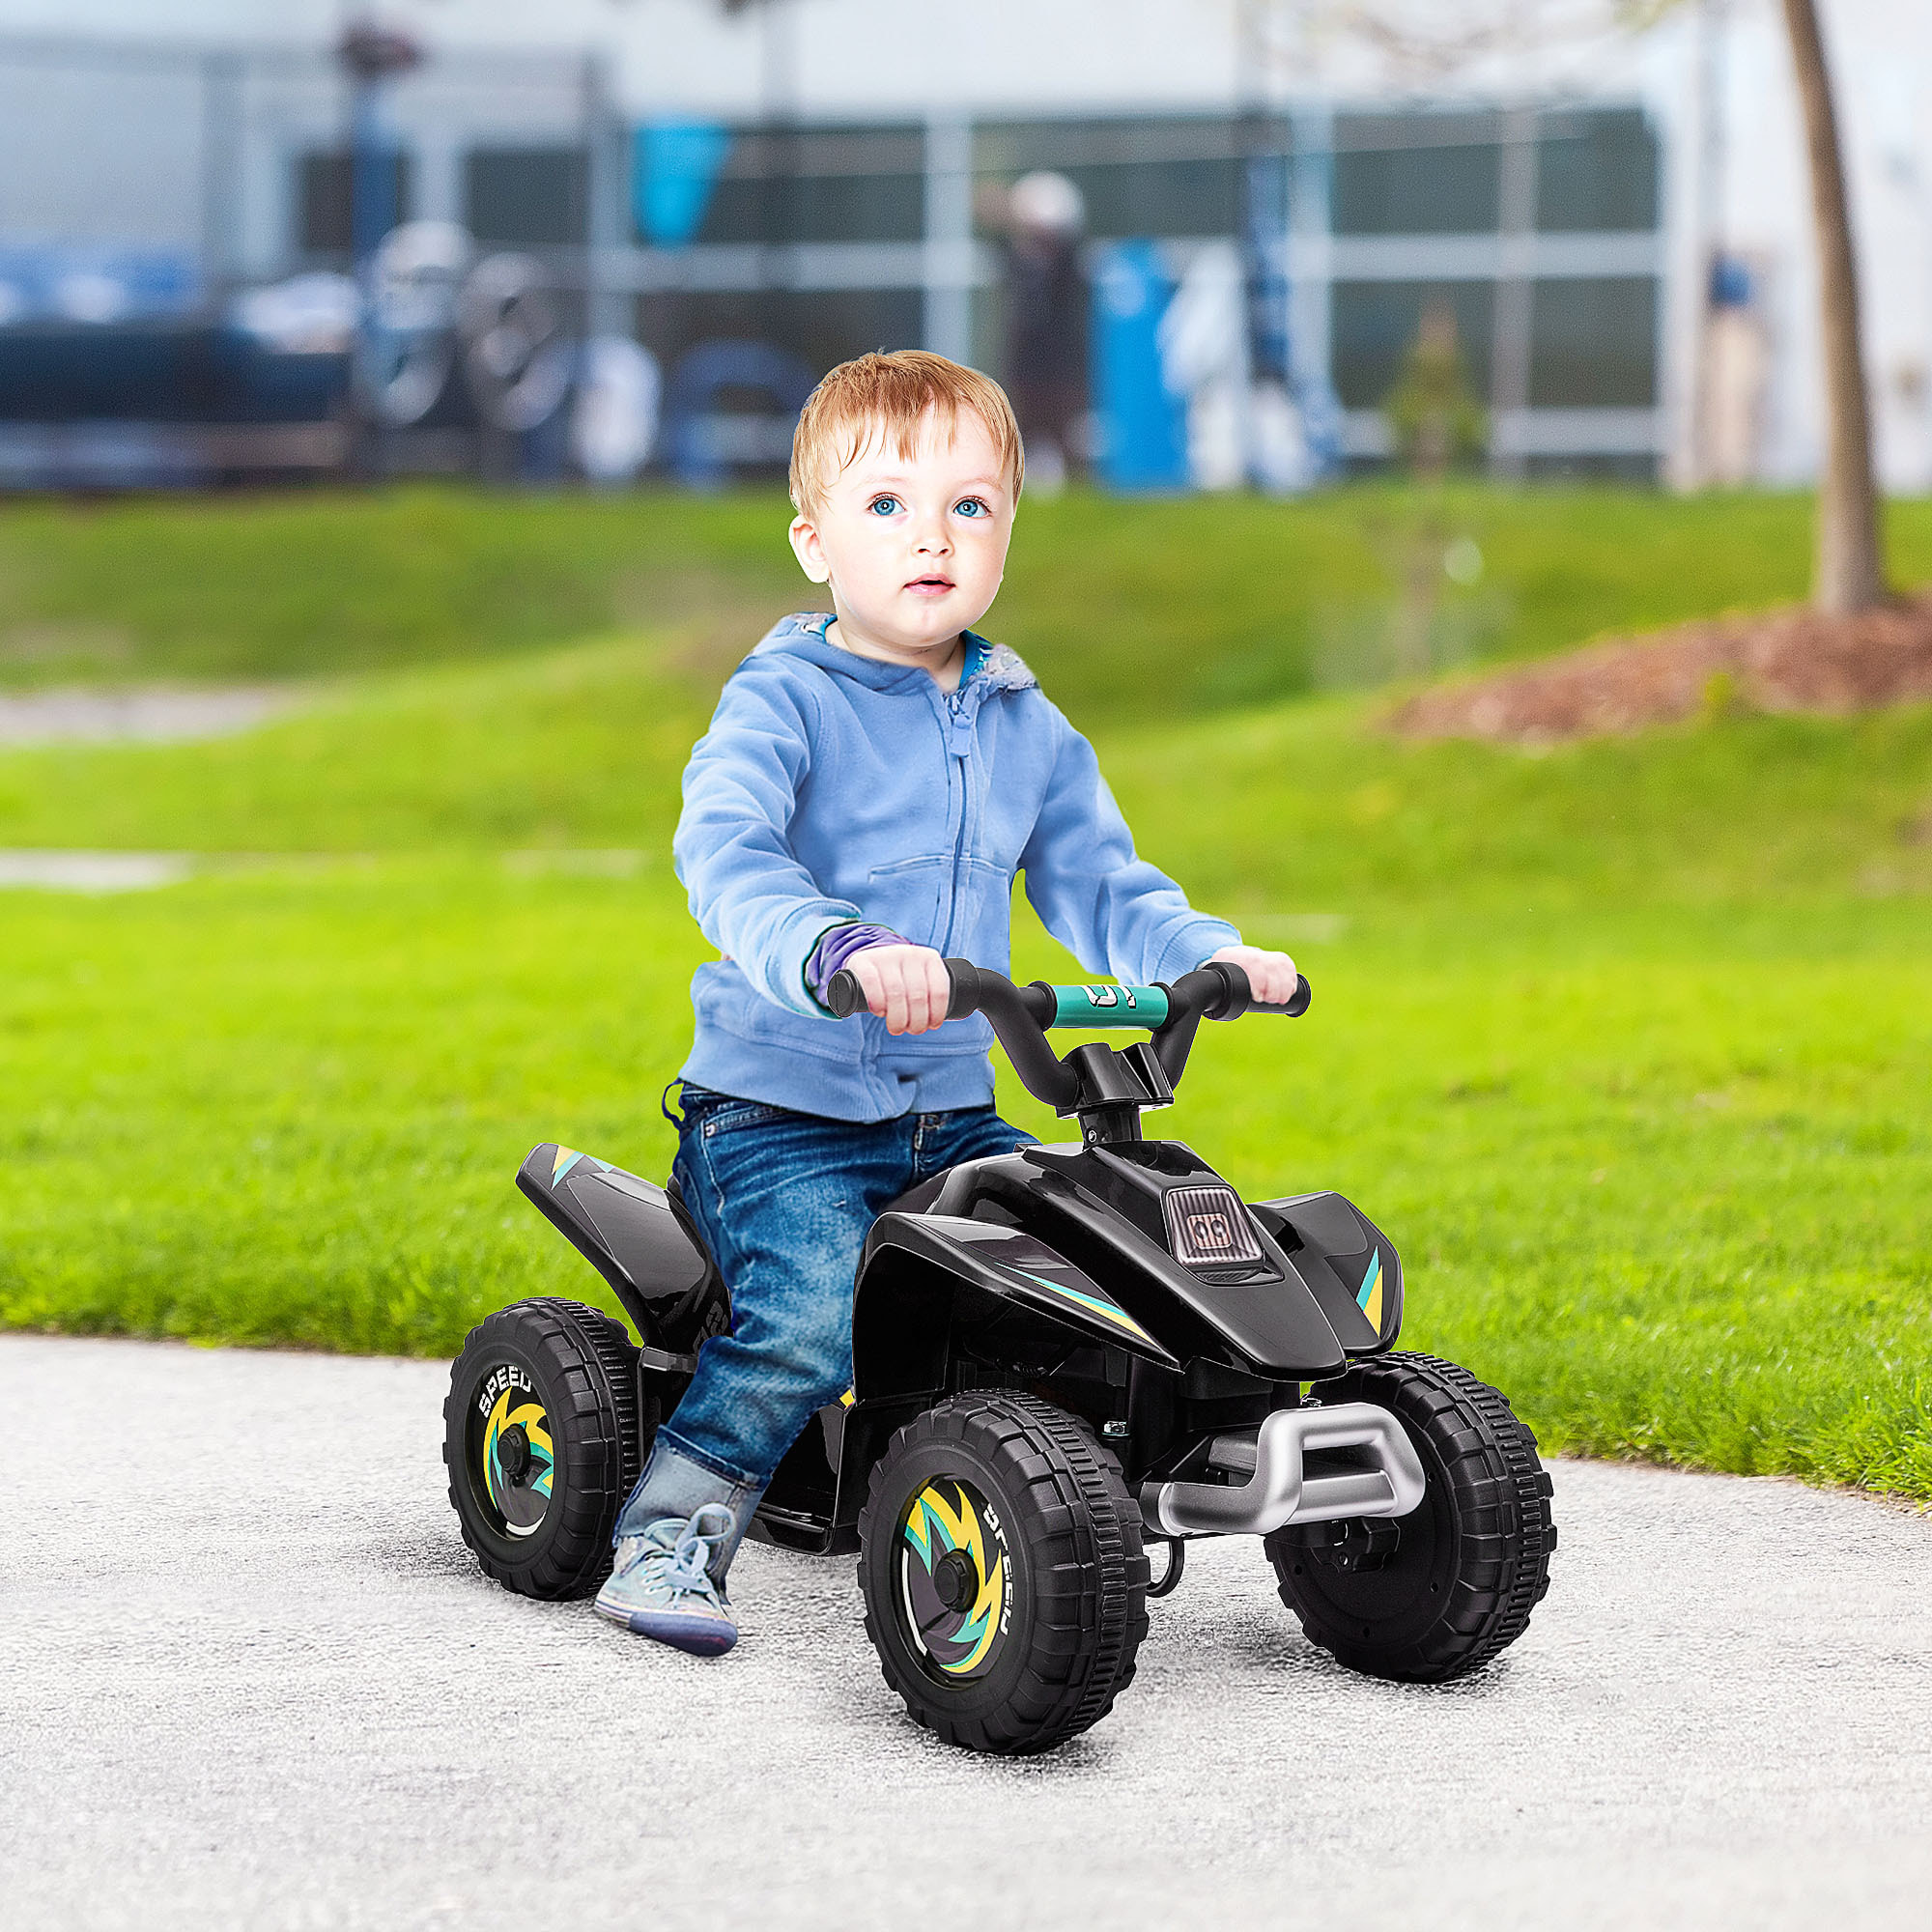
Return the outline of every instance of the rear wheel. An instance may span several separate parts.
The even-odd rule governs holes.
[[[1535,1437],[1500,1393],[1455,1364],[1422,1354],[1396,1353],[1378,1358],[1319,1390],[1321,1400],[1368,1402],[1398,1415],[1417,1451],[1428,1480],[1424,1501],[1407,1518],[1351,1520],[1286,1527],[1264,1539],[1283,1597],[1310,1639],[1350,1667],[1380,1678],[1440,1683],[1474,1672],[1520,1635],[1548,1586],[1548,1562],[1557,1539],[1550,1509],[1551,1484],[1536,1454]]]
[[[1145,1605],[1149,1572],[1138,1517],[1112,1458],[1066,1412],[1029,1395],[1000,1393],[958,1397],[923,1413],[897,1435],[873,1472],[860,1525],[866,1623],[887,1679],[914,1719],[952,1745],[1015,1756],[1048,1750],[1099,1720],[1133,1675],[1137,1648],[1148,1628]]]
[[[641,1457],[659,1419],[656,1399],[646,1395],[640,1416],[636,1350],[622,1324],[599,1311],[561,1299],[533,1299],[501,1310],[474,1328],[454,1367],[444,1412],[449,1492],[464,1537],[487,1576],[522,1595],[552,1600],[591,1595],[609,1573],[615,1518],[639,1473]]]

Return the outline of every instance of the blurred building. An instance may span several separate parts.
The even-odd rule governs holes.
[[[1382,409],[1426,311],[1451,310],[1499,470],[1787,482],[1816,467],[1821,416],[1804,157],[1775,0],[1693,0],[1642,37],[1591,30],[1586,0],[1552,0],[1547,39],[1484,42],[1446,61],[1437,7],[1433,62],[1342,33],[1343,9],[1230,0],[981,0],[968,18],[865,0],[391,0],[380,17],[420,35],[431,57],[384,92],[390,200],[402,217],[446,220],[544,262],[582,329],[635,333],[666,372],[667,452],[695,475],[776,456],[796,387],[859,349],[923,343],[998,368],[1007,348],[1002,192],[1019,177],[1050,170],[1078,187],[1095,273],[1115,243],[1152,243],[1129,259],[1153,287],[1211,286],[1233,243],[1249,288],[1248,374],[1276,374],[1342,464],[1377,464],[1392,445]],[[345,85],[327,52],[351,11],[329,0],[10,0],[0,7],[0,323],[6,330],[130,327],[140,318],[207,316],[234,291],[349,267],[351,191]],[[1892,488],[1932,486],[1932,152],[1918,108],[1932,77],[1932,11],[1919,0],[1827,0],[1860,225],[1882,466]],[[0,415],[19,410],[0,365]]]

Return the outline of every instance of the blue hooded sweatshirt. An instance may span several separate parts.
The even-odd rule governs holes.
[[[1018,873],[1045,926],[1093,972],[1140,984],[1178,977],[1239,936],[1231,924],[1194,911],[1176,883],[1140,858],[1089,744],[1044,696],[1017,655],[971,636],[959,689],[946,694],[925,669],[867,660],[827,641],[828,612],[782,619],[731,676],[687,767],[673,855],[696,921],[724,957],[700,968],[692,982],[696,1035],[682,1078],[724,1094],[838,1120],[867,1122],[991,1103],[990,1029],[982,1016],[895,1038],[876,1016],[834,1021],[809,989],[805,970],[821,938],[836,925],[863,920],[1001,973],[1009,970],[1011,885]]]

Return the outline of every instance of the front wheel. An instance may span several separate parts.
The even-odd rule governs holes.
[[[1556,1533],[1550,1511],[1551,1483],[1536,1453],[1535,1438],[1499,1392],[1453,1363],[1422,1354],[1391,1353],[1358,1367],[1319,1391],[1323,1402],[1367,1402],[1396,1414],[1416,1448],[1428,1480],[1424,1501],[1406,1518],[1350,1520],[1285,1527],[1264,1540],[1285,1605],[1296,1614],[1307,1636],[1350,1667],[1379,1678],[1442,1683],[1474,1672],[1520,1635],[1545,1592]]]
[[[581,1597],[596,1591],[611,1566],[611,1532],[658,1420],[656,1398],[646,1395],[641,1415],[636,1350],[622,1324],[599,1311],[560,1298],[526,1299],[492,1315],[471,1331],[453,1370],[445,1409],[444,1458],[462,1535],[487,1576],[515,1592],[546,1601]]]
[[[1132,1677],[1139,1643],[1146,1633],[1148,1570],[1139,1519],[1113,1460],[1069,1414],[1033,1396],[1003,1392],[956,1397],[922,1414],[896,1435],[874,1470],[861,1522],[860,1577],[867,1629],[887,1679],[916,1721],[961,1747],[1014,1756],[1048,1750],[1098,1721]]]

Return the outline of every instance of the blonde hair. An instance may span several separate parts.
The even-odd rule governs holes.
[[[824,482],[848,467],[876,435],[885,438],[899,458],[911,456],[924,413],[933,410],[951,434],[961,409],[969,410],[984,422],[1017,500],[1024,480],[1024,456],[1019,429],[1009,401],[998,383],[981,373],[930,352],[909,351],[868,354],[835,367],[820,382],[803,408],[794,435],[789,479],[791,500],[802,515],[816,508]]]

